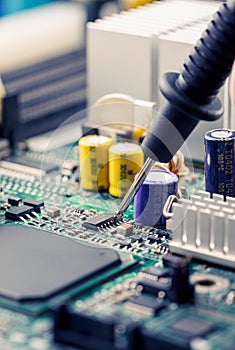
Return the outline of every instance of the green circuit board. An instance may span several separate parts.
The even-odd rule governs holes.
[[[172,238],[171,229],[146,226],[135,222],[133,216],[133,203],[129,208],[122,219],[113,222],[112,214],[118,207],[120,200],[112,197],[107,193],[94,193],[81,189],[79,183],[79,167],[78,154],[76,145],[70,145],[53,152],[42,154],[24,151],[20,151],[0,165],[1,192],[0,199],[1,249],[5,250],[1,258],[0,317],[0,349],[9,350],[43,350],[76,349],[148,349],[229,350],[234,349],[235,339],[235,273],[228,268],[221,268],[205,261],[190,261],[189,257],[171,255],[169,244]],[[202,168],[191,168],[191,173],[183,182],[189,196],[204,187],[204,178]],[[127,224],[130,231],[119,231],[122,224]],[[193,282],[195,276],[204,276],[197,283]],[[49,163],[50,169],[45,170]],[[22,262],[22,266],[15,267]]]

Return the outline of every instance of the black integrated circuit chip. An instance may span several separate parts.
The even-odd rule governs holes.
[[[12,197],[14,196],[8,198],[8,203],[13,206],[17,206],[22,202],[22,198],[18,197]]]
[[[164,291],[166,293],[170,290],[172,283],[171,279],[169,278],[165,278],[163,281],[159,280],[152,280],[147,278],[143,278],[138,281],[138,285],[141,286],[144,293],[152,294],[157,296],[157,295],[160,291]]]
[[[31,199],[27,199],[23,201],[25,202],[24,203],[25,205],[33,207],[33,208],[35,212],[39,212],[42,210],[40,209],[44,207],[44,202],[42,201],[38,201]]]
[[[188,350],[192,349],[191,344],[194,339],[202,338],[210,335],[216,329],[216,325],[209,321],[198,316],[191,316],[178,319],[173,323],[164,331],[160,331],[156,328],[157,329],[151,329],[143,327],[141,331],[142,335],[143,347],[145,349],[162,349],[171,350],[175,349],[180,350]]]
[[[141,309],[145,309],[151,311],[152,314],[155,315],[159,312],[166,307],[165,303],[161,300],[154,298],[142,295],[130,299],[129,304],[131,306],[132,310],[138,310],[138,307],[141,307]]]
[[[169,269],[164,268],[166,269],[159,268],[155,266],[151,266],[141,271],[141,273],[146,275],[153,276],[158,278],[162,277],[166,277],[169,273]]]
[[[0,227],[0,243],[1,247],[0,264],[0,295],[18,301],[35,301],[45,300],[67,289],[81,284],[85,281],[106,271],[121,264],[121,261],[117,252],[107,248],[99,248],[85,245],[68,238],[53,234],[30,227],[9,225]]]
[[[208,322],[208,321],[191,317],[187,317],[177,322],[171,326],[172,335],[173,334],[177,335],[179,336],[190,340],[197,337],[202,337],[212,332],[215,328],[213,324]]]
[[[148,235],[148,239],[150,243],[151,244],[160,244],[162,241],[162,239],[153,235],[149,236]]]
[[[32,169],[45,172],[47,174],[59,168],[59,165],[54,163],[50,163],[46,161],[42,161],[42,162],[35,159],[30,159],[26,157],[15,157],[11,156],[4,159],[4,161],[5,166],[6,166],[8,162],[9,167],[11,164],[17,165],[23,167],[21,168],[26,170],[25,171]],[[21,169],[20,167],[19,171]]]
[[[93,230],[98,231],[99,228],[117,224],[118,220],[118,218],[112,213],[103,213],[99,215],[90,219],[83,223],[83,227]]]
[[[23,205],[22,206],[18,206],[11,208],[5,212],[5,216],[7,220],[8,219],[14,221],[20,221],[21,219],[24,215],[32,213],[33,209],[31,206]],[[2,227],[1,230],[3,229]]]

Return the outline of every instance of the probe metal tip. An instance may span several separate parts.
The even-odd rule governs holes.
[[[134,198],[134,197],[143,183],[149,172],[155,162],[156,161],[152,159],[148,157],[140,171],[137,175],[134,181],[123,199],[118,209],[114,214],[118,217],[122,217],[124,213],[127,209]]]

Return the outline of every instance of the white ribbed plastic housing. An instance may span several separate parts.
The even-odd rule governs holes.
[[[203,21],[207,21],[215,10],[218,4],[213,1],[197,1],[177,0],[171,1],[159,1],[127,11],[122,12],[88,24],[88,37],[87,41],[88,63],[88,71],[89,101],[91,105],[100,97],[108,93],[119,92],[129,94],[138,99],[152,100],[156,101],[157,74],[158,70],[157,61],[157,42],[156,37],[163,33],[170,33],[186,27],[190,28],[193,23]],[[172,54],[177,56],[178,52],[172,52]]]
[[[123,93],[138,99],[156,102],[158,108],[162,100],[159,90],[159,78],[167,71],[179,71],[183,62],[204,29],[211,17],[218,7],[219,3],[214,1],[165,0],[167,1],[159,1],[99,20],[94,23],[89,23],[87,30],[88,95],[88,99],[90,106],[100,97],[109,93]],[[187,143],[192,159],[203,160],[203,137],[206,131],[224,126],[222,120],[211,123],[201,122]]]

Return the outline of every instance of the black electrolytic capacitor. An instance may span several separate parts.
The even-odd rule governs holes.
[[[204,141],[205,145],[205,173],[206,191],[210,192],[211,194],[216,193],[223,195],[225,199],[227,195],[228,196],[235,197],[235,131],[230,130],[226,129],[216,129],[206,133]]]

